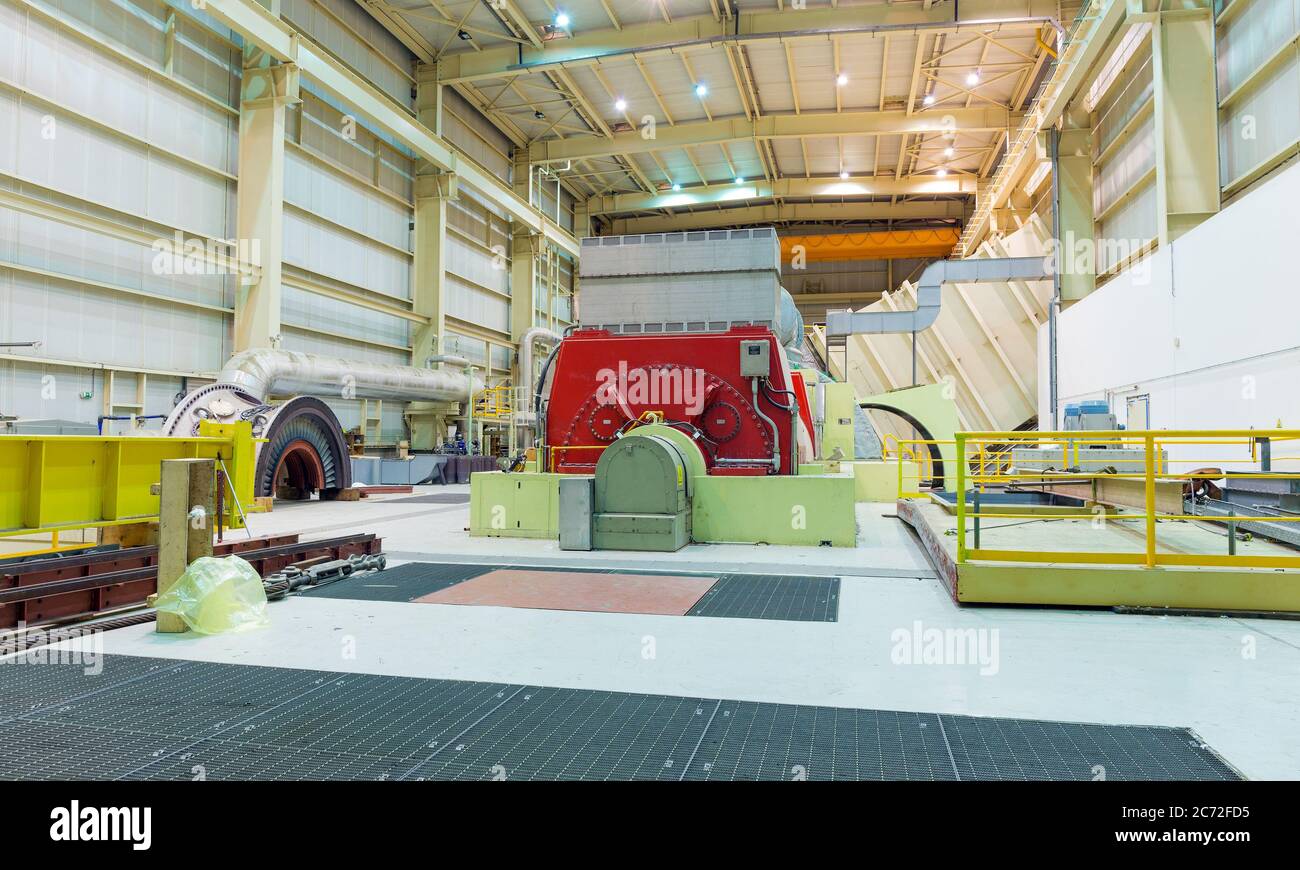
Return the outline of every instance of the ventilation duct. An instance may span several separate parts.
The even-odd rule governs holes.
[[[827,338],[861,334],[887,334],[920,332],[931,326],[938,318],[942,302],[942,286],[946,283],[990,283],[1018,281],[1050,280],[1053,276],[1049,268],[1049,259],[1044,257],[1021,257],[1017,258],[975,258],[936,261],[926,268],[917,283],[917,309],[905,311],[858,311],[844,310],[827,312]]]

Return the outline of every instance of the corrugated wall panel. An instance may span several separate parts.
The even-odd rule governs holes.
[[[411,67],[414,58],[397,39],[351,0],[282,0],[281,13],[284,18],[323,46],[399,104],[409,107],[413,105]]]
[[[1300,48],[1296,47],[1300,32],[1300,0],[1237,0],[1233,12],[1218,29],[1217,64],[1220,97],[1232,99],[1220,111],[1220,181],[1226,188],[1272,161],[1286,158],[1286,151],[1300,147]],[[1273,67],[1252,79],[1255,73],[1271,62]]]
[[[219,33],[205,29],[200,12],[154,0],[61,0],[28,4],[0,0],[0,187],[42,195],[22,181],[52,189],[60,203],[76,208],[78,197],[163,224],[225,239],[234,235],[237,132],[238,50]],[[0,412],[93,421],[105,408],[105,367],[119,371],[117,392],[135,399],[136,370],[149,373],[144,391],[146,414],[167,413],[182,380],[161,372],[198,373],[214,371],[228,358],[235,277],[190,263],[193,274],[173,274],[171,258],[158,256],[166,237],[154,248],[30,215],[0,209],[0,341],[41,341],[40,347],[10,352],[30,359],[0,359]],[[163,74],[168,16],[175,16],[171,68],[178,85]],[[136,64],[96,45],[99,40],[161,71],[151,75]]]

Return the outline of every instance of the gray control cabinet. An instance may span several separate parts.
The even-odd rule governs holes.
[[[566,475],[559,478],[559,541],[561,550],[592,550],[592,533],[593,477],[586,475]]]
[[[740,372],[743,377],[770,377],[772,373],[772,367],[770,355],[770,343],[766,340],[745,340],[740,342]]]

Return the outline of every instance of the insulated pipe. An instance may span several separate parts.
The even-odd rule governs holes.
[[[768,424],[771,430],[773,439],[773,454],[770,462],[774,473],[780,474],[780,459],[781,455],[779,441],[779,433],[776,423],[762,411],[759,401],[759,378],[754,376],[751,380],[753,397],[752,402],[754,410],[759,417]],[[798,449],[792,443],[792,449]]]
[[[1018,258],[974,258],[935,261],[925,269],[917,284],[917,309],[888,312],[843,310],[827,312],[826,336],[845,336],[857,334],[886,334],[920,332],[931,326],[938,318],[942,301],[942,286],[946,283],[986,283],[1053,279],[1047,257],[1022,257]]]
[[[472,364],[470,360],[462,356],[451,354],[435,354],[426,358],[425,363],[427,368],[432,368],[433,364],[443,364],[459,366],[461,369],[468,367]]]
[[[482,383],[463,372],[388,364],[360,362],[328,356],[276,349],[250,349],[234,355],[217,376],[217,383],[236,387],[262,403],[272,394],[298,394],[383,399],[399,401],[468,402],[472,393],[482,389]]]
[[[535,386],[533,382],[533,343],[539,339],[546,339],[557,344],[562,338],[559,334],[545,327],[535,326],[524,332],[519,343],[519,369],[521,384],[525,389],[522,395],[531,398],[535,392]],[[537,418],[534,410],[516,412],[516,421],[521,424],[528,425],[535,423]]]

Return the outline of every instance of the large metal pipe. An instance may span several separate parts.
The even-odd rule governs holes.
[[[946,283],[984,283],[1051,279],[1053,275],[1046,257],[1021,257],[1017,258],[975,258],[935,261],[923,271],[917,285],[917,307],[911,310],[887,312],[879,311],[828,311],[826,336],[845,336],[857,334],[884,334],[920,332],[931,326],[938,318],[942,302],[942,285]]]
[[[462,371],[364,362],[278,349],[251,349],[233,355],[217,376],[217,383],[233,386],[264,403],[270,395],[302,394],[329,397],[384,399],[398,401],[466,402],[472,393],[483,389],[482,382]]]
[[[532,400],[535,390],[533,366],[533,345],[539,339],[546,339],[557,345],[562,340],[562,336],[547,327],[536,326],[527,330],[521,337],[519,344],[519,359],[520,387],[524,388],[521,396],[520,409],[515,411],[515,421],[522,425],[530,425],[536,422],[536,415],[532,408]]]

